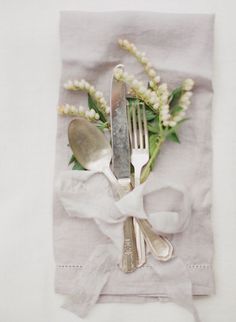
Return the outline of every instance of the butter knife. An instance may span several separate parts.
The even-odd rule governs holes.
[[[119,183],[123,188],[122,193],[120,193],[120,197],[125,194],[131,189],[130,170],[130,148],[126,104],[127,106],[126,97],[126,86],[123,82],[117,81],[113,74],[111,88],[111,100],[110,104],[111,108],[111,135],[113,155],[112,158],[112,170]],[[138,258],[135,235],[132,217],[128,217],[124,223],[124,238],[123,253],[121,267],[122,271],[126,272],[126,273],[135,271],[138,263]],[[124,66],[120,64],[115,67],[115,69],[119,68],[124,70]]]

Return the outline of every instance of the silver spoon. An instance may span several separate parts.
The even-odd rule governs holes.
[[[110,164],[112,156],[112,150],[110,145],[101,131],[92,124],[86,120],[78,118],[71,121],[68,128],[68,134],[69,144],[72,150],[75,157],[84,168],[88,170],[98,171],[103,172],[112,184],[118,193],[121,193],[121,188],[116,178],[110,168]]]

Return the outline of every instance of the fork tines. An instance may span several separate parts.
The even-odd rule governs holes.
[[[128,117],[129,129],[131,145],[134,149],[147,149],[148,147],[148,135],[146,115],[145,108],[145,104],[142,102],[134,101],[136,102],[132,102],[130,107],[128,111]]]

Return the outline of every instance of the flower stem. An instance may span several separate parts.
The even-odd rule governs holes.
[[[148,162],[144,168],[141,175],[141,183],[142,183],[146,180],[150,173],[152,167],[160,151],[160,148],[163,141],[161,140],[159,141],[158,141],[154,150]]]

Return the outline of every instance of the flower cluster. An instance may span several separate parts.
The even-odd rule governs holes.
[[[192,95],[191,89],[193,88],[194,83],[192,79],[188,79],[183,82],[183,83],[181,87],[182,94],[179,99],[177,103],[177,111],[171,112],[168,104],[165,105],[160,108],[160,118],[163,123],[164,126],[168,126],[173,127],[185,117],[186,113],[187,110],[190,104],[190,99]]]
[[[89,110],[84,110],[86,109],[82,106],[77,107],[73,105],[66,104],[58,107],[58,113],[59,115],[68,116],[78,116],[86,118],[87,120],[94,121],[98,121],[99,119],[100,118],[98,113],[93,109]]]
[[[107,115],[110,113],[110,109],[106,101],[102,92],[96,90],[91,84],[86,81],[82,79],[83,80],[69,80],[64,84],[64,88],[68,90],[77,91],[79,90],[87,92],[96,102],[100,111]]]
[[[131,75],[119,69],[115,71],[115,75],[116,79],[125,82],[130,88],[130,92],[133,96],[143,100],[145,104],[160,115],[160,120],[165,127],[175,127],[177,123],[181,121],[184,117],[187,109],[190,104],[190,98],[192,94],[191,90],[193,87],[194,83],[192,79],[187,79],[182,83],[181,88],[182,94],[179,99],[178,104],[178,108],[173,111],[171,110],[169,102],[170,94],[166,83],[160,84],[160,78],[157,74],[152,65],[146,56],[146,54],[139,51],[134,44],[125,39],[119,39],[119,45],[124,49],[131,53],[143,66],[150,79],[149,88],[145,88],[144,84],[140,81],[136,80],[133,75]]]
[[[160,100],[156,93],[150,89],[146,88],[143,83],[143,82],[136,80],[133,75],[131,75],[126,72],[125,72],[119,68],[118,68],[114,71],[114,75],[117,80],[125,82],[130,88],[129,92],[134,96],[140,99],[148,106],[154,110],[157,111],[160,105]]]
[[[118,42],[121,47],[131,53],[137,60],[139,62],[143,65],[145,71],[149,77],[150,79],[150,87],[155,90],[157,89],[158,85],[160,82],[160,77],[156,72],[148,58],[146,56],[145,52],[140,52],[133,43],[130,42],[126,39],[119,39]]]

